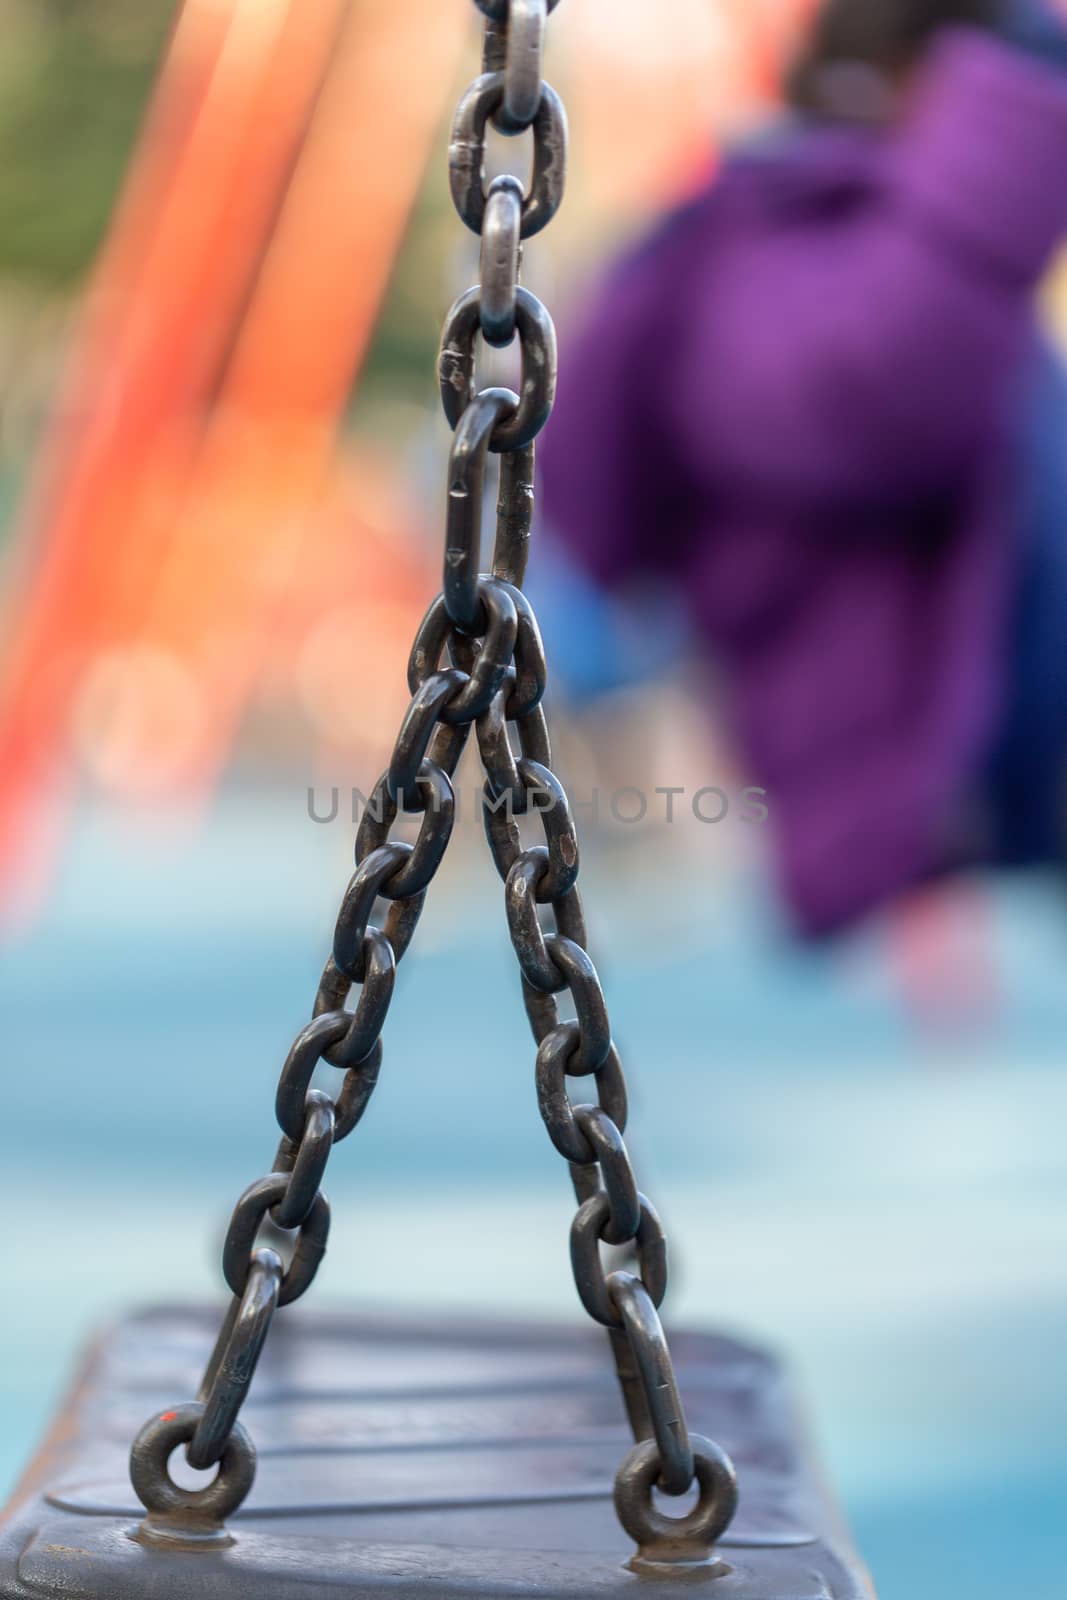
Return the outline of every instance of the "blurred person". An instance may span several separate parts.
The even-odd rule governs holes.
[[[727,719],[751,779],[767,789],[780,890],[799,932],[825,936],[966,864],[1059,862],[1067,709],[1067,378],[1039,330],[1034,296],[1067,227],[1067,29],[1051,10],[997,0],[829,0],[791,80],[791,116],[727,159],[713,184],[612,270],[572,346],[544,451],[546,511],[569,552],[607,588],[670,583],[725,687]]]

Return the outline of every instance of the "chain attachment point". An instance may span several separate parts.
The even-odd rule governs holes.
[[[234,1423],[222,1454],[216,1478],[201,1490],[187,1490],[175,1484],[168,1471],[169,1458],[175,1448],[192,1440],[206,1409],[202,1402],[190,1402],[151,1417],[138,1433],[130,1450],[130,1480],[148,1514],[138,1532],[146,1541],[215,1546],[232,1542],[223,1527],[225,1521],[244,1501],[254,1481],[256,1454],[250,1437],[240,1423]]]
[[[690,1436],[699,1497],[695,1508],[680,1518],[669,1517],[655,1507],[652,1496],[662,1468],[658,1444],[652,1439],[639,1442],[625,1459],[617,1474],[614,1492],[615,1509],[621,1525],[639,1547],[633,1565],[639,1572],[646,1564],[651,1574],[660,1568],[681,1568],[705,1565],[711,1560],[715,1545],[729,1527],[737,1508],[737,1481],[732,1463],[718,1445],[700,1435]]]

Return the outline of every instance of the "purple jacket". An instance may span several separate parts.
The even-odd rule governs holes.
[[[803,932],[832,932],[944,865],[995,737],[1006,689],[1005,645],[1021,552],[1010,494],[1011,418],[1035,341],[1034,290],[1067,226],[1067,85],[1050,70],[975,32],[951,31],[932,50],[907,121],[890,135],[812,128],[732,159],[712,188],[614,271],[577,337],[565,343],[559,398],[543,449],[547,516],[601,582],[625,585],[653,573],[675,582],[725,679],[727,711],[750,781],[766,786],[784,896]]]

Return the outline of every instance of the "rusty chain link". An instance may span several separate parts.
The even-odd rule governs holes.
[[[275,1310],[305,1293],[325,1252],[331,1214],[321,1184],[332,1148],[359,1124],[375,1087],[395,977],[452,834],[456,810],[452,778],[473,727],[484,775],[483,816],[490,853],[505,885],[505,912],[535,1044],[537,1099],[549,1138],[569,1165],[580,1205],[571,1230],[571,1257],[578,1296],[591,1318],[608,1329],[636,1445],[616,1475],[615,1500],[620,1521],[645,1553],[665,1562],[702,1560],[730,1522],[737,1500],[733,1468],[719,1447],[688,1432],[658,1309],[667,1288],[666,1243],[658,1215],[638,1187],[625,1144],[626,1086],[599,978],[589,956],[580,894],[578,840],[565,791],[551,768],[551,746],[542,704],[548,674],[537,621],[523,590],[533,506],[534,440],[551,412],[556,384],[556,338],[549,311],[520,281],[523,243],[550,223],[564,196],[567,130],[562,103],[542,77],[545,25],[558,0],[474,0],[485,17],[484,70],[459,101],[449,149],[450,190],[459,216],[480,238],[480,282],[458,298],[445,320],[438,367],[442,404],[454,434],[449,463],[443,590],[420,625],[408,662],[409,704],[389,763],[367,805],[356,837],[355,860],[309,1023],[300,1031],[282,1067],[275,1105],[282,1136],[271,1173],[247,1187],[237,1203],[224,1240],[223,1273],[233,1297],[195,1401],[150,1419],[132,1445],[130,1475],[156,1533],[220,1522],[246,1497],[254,1475],[255,1451],[238,1418]],[[528,189],[512,175],[485,184],[485,143],[489,121],[504,135],[532,132],[534,165]],[[521,390],[477,387],[475,355],[478,333],[493,347],[520,342]],[[484,483],[489,453],[500,455],[496,534],[490,573],[481,572]],[[220,1467],[207,1490],[180,1490],[167,1471],[168,1454],[181,1442],[193,1468]],[[654,1506],[653,1491],[682,1496],[697,1482],[697,1503],[684,1517],[667,1517]],[[389,837],[401,811],[422,818],[414,845]],[[601,1246],[628,1246],[636,1271],[609,1270]],[[335,1095],[311,1086],[322,1062],[344,1073]],[[592,1079],[597,1099],[573,1105],[566,1079]],[[519,819],[538,824],[538,843],[523,844]],[[559,997],[568,996],[576,1017],[560,1019]],[[287,1233],[293,1242],[286,1261],[274,1246]],[[380,927],[370,920],[380,901],[388,907]]]

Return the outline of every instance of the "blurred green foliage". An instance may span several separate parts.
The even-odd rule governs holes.
[[[78,281],[91,264],[108,222],[176,7],[176,0],[0,0],[0,277],[60,289]]]

